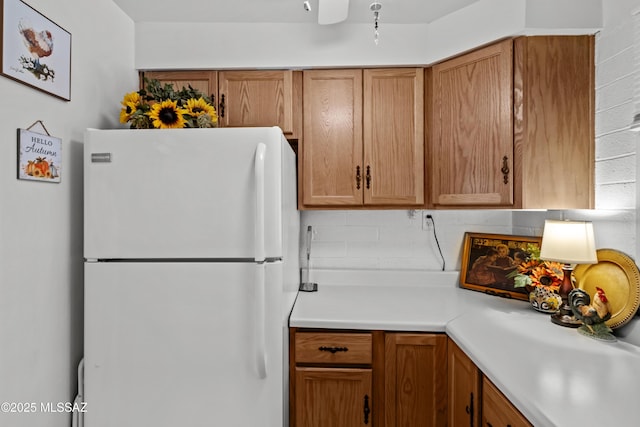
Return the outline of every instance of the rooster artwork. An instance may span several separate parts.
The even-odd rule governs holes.
[[[27,20],[21,20],[18,25],[18,30],[22,37],[25,46],[29,52],[30,57],[23,56],[19,58],[23,68],[34,74],[38,80],[45,80],[49,79],[53,80],[55,76],[55,72],[45,64],[40,62],[41,58],[49,57],[53,52],[53,36],[49,30],[36,30]]]
[[[596,287],[592,302],[589,295],[585,290],[577,288],[570,291],[568,295],[568,303],[575,317],[584,324],[578,328],[579,332],[592,338],[605,341],[617,341],[611,330],[605,323],[611,316],[611,308],[609,302],[603,289]]]

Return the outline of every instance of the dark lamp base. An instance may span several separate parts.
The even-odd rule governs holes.
[[[568,264],[564,264],[563,269],[563,281],[558,292],[562,299],[562,303],[559,311],[551,316],[551,321],[555,324],[567,327],[576,328],[582,325],[581,321],[575,318],[570,306],[568,304],[568,294],[573,288],[571,279],[572,271],[572,267]]]
[[[573,328],[577,328],[582,325],[582,322],[575,317],[569,306],[563,305],[557,313],[553,314],[550,318],[552,323],[562,326],[567,327]]]

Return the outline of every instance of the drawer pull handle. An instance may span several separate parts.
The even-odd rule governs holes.
[[[348,348],[346,347],[330,347],[322,346],[318,348],[320,352],[321,351],[326,351],[331,353],[334,354],[338,352],[344,352],[348,351]]]

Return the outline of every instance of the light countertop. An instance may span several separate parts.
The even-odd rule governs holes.
[[[314,272],[313,281],[318,283],[318,292],[300,292],[290,318],[290,326],[315,328],[445,332],[456,342],[484,373],[536,427],[609,426],[640,426],[640,405],[636,402],[640,393],[640,348],[619,340],[613,343],[597,341],[581,335],[575,329],[565,328],[551,323],[548,315],[536,312],[524,301],[505,299],[459,288],[457,284],[457,273],[380,271],[334,271]]]

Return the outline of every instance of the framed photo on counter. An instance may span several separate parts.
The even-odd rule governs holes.
[[[529,252],[533,247],[539,251],[542,237],[530,236],[520,236],[466,232],[464,238],[460,279],[461,287],[503,297],[528,300],[528,292],[523,288],[514,287],[514,276],[519,265],[525,262],[529,257]]]

